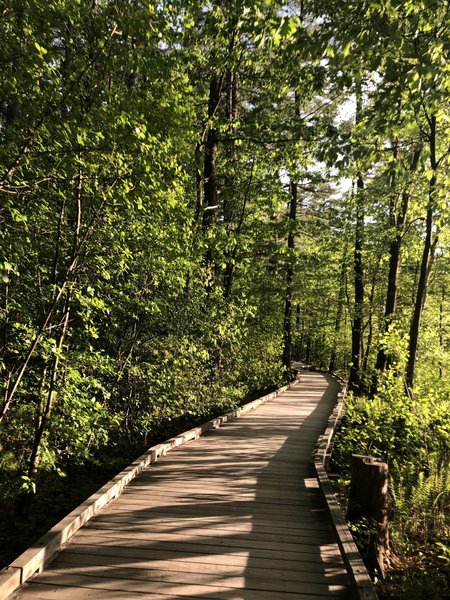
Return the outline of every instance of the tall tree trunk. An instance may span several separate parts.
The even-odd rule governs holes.
[[[36,425],[31,453],[28,465],[28,476],[33,477],[37,469],[39,460],[39,451],[42,440],[47,424],[47,422],[53,408],[57,393],[56,387],[57,383],[60,361],[60,353],[67,333],[70,313],[70,292],[68,292],[65,305],[61,329],[55,352],[50,369],[50,378],[48,390],[45,393],[46,400],[38,409],[38,413],[36,421]]]
[[[227,176],[225,185],[228,193],[225,194],[223,204],[223,212],[224,224],[226,228],[228,237],[233,239],[231,245],[232,249],[225,253],[225,269],[223,279],[223,293],[226,303],[229,301],[232,291],[237,252],[238,248],[238,239],[244,220],[249,188],[252,182],[254,161],[253,161],[250,174],[248,186],[239,211],[235,200],[235,179],[232,165],[236,163],[236,151],[234,142],[232,141],[227,144],[227,155],[232,171],[232,177]],[[228,69],[226,79],[227,86],[226,105],[226,116],[228,123],[228,128],[231,135],[234,130],[234,126],[233,122],[237,115],[237,74],[234,70]],[[241,214],[237,217],[238,212]]]
[[[342,259],[342,263],[339,284],[339,289],[334,330],[333,343],[329,365],[329,369],[332,373],[336,370],[337,352],[337,346],[339,337],[339,333],[341,329],[341,324],[344,305],[346,284],[346,266],[348,246],[347,243],[347,238],[345,238],[345,242]]]
[[[60,362],[60,355],[68,329],[73,288],[68,287],[62,311],[59,336],[54,354],[51,361],[49,386],[46,395],[46,400],[41,411],[41,406],[39,404],[34,437],[28,469],[28,476],[32,477],[36,470],[39,454],[39,450],[46,427],[48,419],[51,413],[57,393],[56,389]],[[81,231],[82,215],[82,200],[83,174],[79,168],[76,184],[75,193],[75,217],[70,262],[73,263],[77,255]],[[54,267],[56,274],[56,264]]]
[[[364,183],[360,174],[357,179],[356,202],[356,221],[355,234],[354,257],[354,314],[352,326],[352,346],[351,365],[349,379],[349,383],[358,388],[361,384],[362,349],[363,335],[363,316],[364,294],[363,267],[362,253],[363,247],[364,221]]]
[[[15,371],[8,376],[3,399],[0,409],[0,422],[3,420],[19,388],[26,373],[31,359],[36,349],[39,345],[51,322],[53,316],[70,283],[73,282],[77,272],[81,255],[91,235],[93,228],[101,216],[106,201],[102,200],[92,216],[91,216],[83,234],[74,238],[71,260],[63,275],[61,276],[59,285],[55,287],[55,291],[41,323],[36,332],[24,357],[18,364]],[[77,201],[77,210],[81,208],[80,200]],[[77,177],[78,185],[81,186],[81,178]],[[80,217],[78,213],[77,218],[77,224]]]
[[[372,345],[373,335],[373,326],[374,304],[375,291],[377,280],[378,271],[381,261],[381,255],[378,259],[377,268],[373,275],[371,285],[370,291],[368,299],[369,312],[368,321],[368,329],[367,342],[363,360],[362,368],[363,372],[367,371],[368,364]]]
[[[204,152],[204,165],[203,180],[204,184],[203,197],[204,206],[203,213],[203,230],[204,234],[216,221],[217,207],[217,186],[216,169],[219,139],[216,127],[212,124],[209,128],[205,143]],[[212,76],[210,83],[209,99],[208,106],[208,119],[210,122],[214,120],[220,99],[222,84],[222,78],[218,79],[216,76]],[[214,258],[214,252],[212,246],[208,245],[205,258],[210,272],[212,286],[215,277]]]
[[[401,200],[398,212],[396,210],[396,203],[394,199],[391,201],[389,225],[395,229],[394,238],[390,241],[389,254],[388,285],[386,295],[385,307],[383,325],[383,334],[387,333],[392,322],[396,311],[398,288],[398,282],[401,258],[401,249],[409,203],[409,190],[404,189],[401,195]],[[383,371],[389,366],[389,360],[385,348],[381,345],[378,352],[375,367],[376,370]],[[411,174],[416,170],[419,160],[421,152],[421,147],[413,153],[410,169]],[[393,179],[391,184],[394,185]]]
[[[419,275],[419,279],[415,301],[414,310],[410,325],[410,331],[408,353],[408,359],[406,371],[406,385],[410,390],[413,388],[420,327],[421,320],[426,299],[429,277],[434,258],[435,250],[438,240],[438,233],[433,237],[435,196],[436,192],[437,179],[436,174],[437,165],[436,152],[436,116],[430,116],[430,134],[429,139],[430,163],[432,174],[429,183],[429,193],[427,210],[426,215],[426,232]]]
[[[444,347],[444,327],[443,323],[444,311],[444,304],[446,296],[446,287],[443,282],[441,289],[441,296],[439,308],[439,346],[440,350],[439,367],[439,379],[442,380],[443,374],[443,364],[442,359]]]
[[[286,368],[290,368],[292,357],[292,304],[293,288],[294,266],[293,262],[295,245],[295,228],[297,216],[298,189],[297,182],[291,181],[291,195],[289,215],[288,248],[288,259],[286,271],[285,303],[284,310],[283,333],[283,351],[282,360],[283,364]]]

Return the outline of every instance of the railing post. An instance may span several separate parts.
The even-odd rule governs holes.
[[[351,482],[348,507],[346,519],[350,524],[354,524],[356,530],[355,534],[357,539],[366,549],[367,555],[366,560],[370,569],[377,572],[379,576],[383,577],[385,569],[385,560],[389,545],[388,520],[388,465],[372,457],[353,454],[351,468]]]

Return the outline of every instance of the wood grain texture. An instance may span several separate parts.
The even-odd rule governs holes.
[[[300,383],[221,428],[209,431],[189,445],[179,447],[137,476],[120,497],[112,501],[72,538],[45,571],[37,576],[14,595],[19,600],[49,599],[65,600],[164,600],[169,598],[183,600],[297,600],[328,598],[352,598],[352,590],[314,471],[312,452],[333,408],[339,385],[331,378],[318,373],[305,372]]]

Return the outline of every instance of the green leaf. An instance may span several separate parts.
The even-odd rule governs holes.
[[[42,46],[41,46],[36,42],[34,42],[34,44],[36,48],[39,52],[42,56],[43,55],[47,54],[47,50]]]

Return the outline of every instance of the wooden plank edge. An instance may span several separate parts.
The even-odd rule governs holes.
[[[379,600],[373,583],[368,573],[358,549],[346,522],[340,506],[335,497],[332,486],[324,466],[319,460],[315,460],[314,464],[320,487],[324,496],[333,525],[336,532],[337,540],[347,572],[354,587],[356,592],[356,597],[360,600]]]
[[[61,520],[11,563],[0,571],[0,600],[4,600],[34,575],[43,571],[46,566],[54,557],[61,548],[74,534],[109,502],[121,494],[125,486],[129,483],[143,470],[173,449],[190,441],[197,439],[204,433],[213,429],[217,429],[226,423],[238,418],[296,385],[300,379],[298,375],[292,382],[274,391],[220,416],[206,422],[169,439],[165,442],[152,446],[144,453]]]
[[[378,600],[378,596],[346,521],[340,506],[336,499],[326,468],[332,451],[336,431],[342,417],[344,400],[347,393],[347,385],[340,377],[330,374],[341,383],[341,390],[338,394],[335,407],[329,418],[325,431],[318,439],[315,451],[313,456],[315,469],[320,488],[324,497],[331,520],[336,533],[338,545],[349,577],[355,589],[357,600]]]
[[[7,566],[0,571],[0,594],[2,598],[5,598],[16,590],[21,584],[21,576],[22,572],[20,568],[9,566]]]

